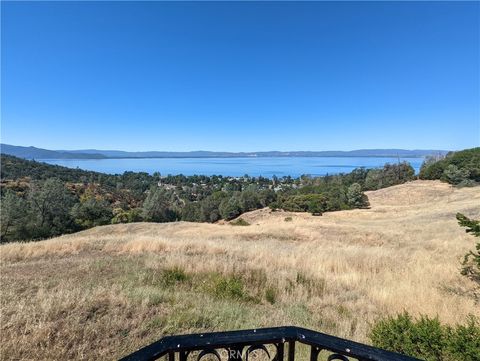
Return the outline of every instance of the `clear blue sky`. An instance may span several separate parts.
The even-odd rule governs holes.
[[[1,75],[2,143],[32,145],[51,149],[194,150],[255,151],[262,150],[345,150],[362,148],[457,149],[478,146],[480,142],[479,82],[480,2],[336,2],[245,2],[2,2]]]

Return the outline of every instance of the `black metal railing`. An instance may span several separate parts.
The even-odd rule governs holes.
[[[278,327],[258,329],[173,336],[168,336],[125,357],[120,361],[141,361],[156,360],[164,356],[170,361],[205,361],[209,360],[222,361],[250,361],[257,359],[275,361],[293,361],[297,359],[313,361],[325,360],[330,361],[368,360],[383,361],[412,361],[417,359],[348,340],[298,327]],[[308,347],[307,353],[303,352],[300,358],[296,348],[297,344]]]

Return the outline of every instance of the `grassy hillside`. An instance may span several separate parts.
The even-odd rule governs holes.
[[[365,342],[372,323],[379,317],[407,310],[414,314],[439,315],[440,320],[449,323],[463,322],[468,314],[480,315],[475,285],[459,273],[461,257],[473,246],[472,238],[457,225],[455,214],[461,212],[470,217],[480,217],[480,187],[455,189],[438,181],[416,181],[368,193],[371,208],[334,212],[317,217],[304,213],[272,212],[268,208],[241,215],[251,226],[179,222],[163,224],[139,223],[102,226],[78,233],[33,243],[13,243],[0,246],[2,295],[1,359],[115,359],[167,334],[293,324]]]

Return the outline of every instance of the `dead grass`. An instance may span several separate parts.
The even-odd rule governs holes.
[[[370,325],[378,317],[403,311],[439,316],[442,321],[450,323],[463,322],[469,313],[480,316],[480,308],[474,297],[474,285],[459,274],[459,260],[475,243],[455,222],[455,212],[480,217],[480,188],[454,189],[440,182],[417,181],[412,183],[368,193],[372,209],[336,212],[314,217],[301,213],[271,212],[267,208],[241,216],[251,225],[247,227],[233,227],[228,224],[199,224],[182,222],[167,224],[142,223],[99,227],[86,231],[41,242],[1,245],[1,359],[115,359],[167,334],[293,324],[365,342]]]

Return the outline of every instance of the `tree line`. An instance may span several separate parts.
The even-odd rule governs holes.
[[[290,211],[308,212],[318,215],[330,211],[369,207],[368,200],[364,192],[406,182],[415,178],[414,170],[408,163],[388,164],[378,169],[358,168],[349,173],[319,177],[302,176],[297,178],[288,176],[280,178],[251,177],[247,175],[241,177],[168,175],[128,172],[117,175],[112,175],[78,169],[74,169],[2,155],[1,162],[1,242],[43,239],[100,225],[143,221],[160,222],[180,221],[215,222],[221,219],[231,220],[246,212],[265,207]]]
[[[480,147],[455,152],[449,152],[446,156],[428,157],[422,166],[419,175],[419,179],[428,179],[433,180],[438,179],[457,186],[472,186],[480,184]]]

